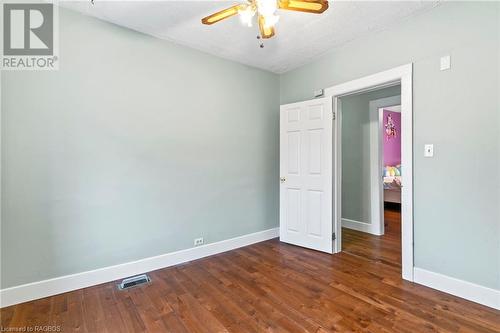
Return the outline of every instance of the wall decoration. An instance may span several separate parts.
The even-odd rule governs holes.
[[[385,125],[384,124],[385,128],[386,138],[387,140],[391,140],[392,138],[396,138],[398,134],[397,131],[396,126],[391,115],[389,113],[387,116],[387,121]]]
[[[383,142],[384,166],[396,166],[401,164],[401,113],[397,112],[393,112],[388,110],[383,111],[382,125],[380,129]]]

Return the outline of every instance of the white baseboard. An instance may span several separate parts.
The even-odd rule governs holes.
[[[279,233],[279,228],[274,228],[205,245],[165,254],[117,265],[84,272],[26,284],[0,290],[0,307],[4,307],[71,291],[116,280],[135,275],[175,265],[231,250],[263,241],[278,237]]]
[[[500,310],[500,290],[497,290],[481,286],[476,284],[461,280],[437,273],[414,267],[414,282],[441,291],[493,308]]]
[[[376,226],[375,226],[371,224],[354,220],[350,219],[342,218],[342,227],[359,231],[372,234],[375,235],[380,236],[381,234],[377,229],[376,231]]]

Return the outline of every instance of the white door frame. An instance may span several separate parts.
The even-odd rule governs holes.
[[[413,282],[413,269],[414,265],[413,254],[413,120],[412,97],[412,81],[413,65],[412,63],[354,80],[325,89],[325,96],[333,98],[333,107],[338,120],[334,122],[335,130],[334,149],[332,150],[335,180],[334,193],[334,219],[333,224],[337,226],[334,252],[340,252],[342,248],[341,241],[341,156],[341,116],[340,97],[357,93],[381,88],[399,83],[401,87],[402,144],[402,198],[402,278]]]
[[[384,235],[384,190],[382,181],[383,161],[383,139],[381,134],[383,129],[383,115],[382,108],[399,105],[401,104],[401,95],[369,101],[370,136],[370,188],[371,192],[370,199],[370,213],[371,233],[378,235]]]

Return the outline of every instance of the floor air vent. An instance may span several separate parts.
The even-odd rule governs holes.
[[[118,289],[122,290],[130,288],[134,286],[141,285],[139,284],[149,283],[151,280],[149,276],[145,274],[141,274],[143,275],[140,275],[124,279],[121,283],[117,285]]]

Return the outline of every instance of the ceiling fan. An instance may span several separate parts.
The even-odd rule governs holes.
[[[211,25],[225,19],[233,16],[239,14],[242,22],[251,28],[254,16],[257,15],[257,20],[260,32],[260,36],[265,39],[273,37],[275,33],[274,27],[280,18],[276,14],[278,9],[320,14],[328,9],[328,0],[246,0],[246,3],[238,4],[210,15],[201,20],[203,24]]]

